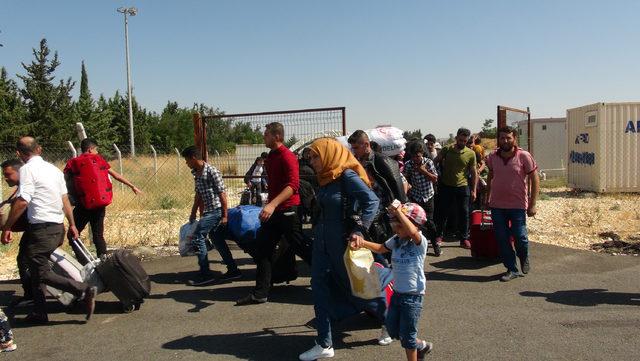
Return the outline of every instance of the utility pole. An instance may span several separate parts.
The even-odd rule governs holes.
[[[137,8],[133,7],[127,8],[121,7],[116,10],[124,15],[125,39],[126,55],[127,77],[128,103],[129,117],[130,139],[130,145],[131,157],[135,157],[134,125],[133,124],[132,96],[132,89],[131,84],[129,52],[128,29],[128,15],[133,16],[137,15]]]

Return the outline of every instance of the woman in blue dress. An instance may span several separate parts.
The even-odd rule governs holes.
[[[381,297],[370,300],[364,300],[353,296],[343,258],[347,245],[347,240],[352,234],[346,234],[342,196],[347,197],[347,208],[355,210],[360,216],[364,227],[369,228],[378,209],[379,200],[370,188],[370,182],[364,169],[347,148],[334,139],[322,137],[311,144],[310,162],[317,174],[320,187],[317,196],[320,212],[313,230],[314,237],[311,269],[311,278],[317,334],[316,345],[299,356],[300,360],[315,360],[321,358],[333,357],[334,351],[332,346],[331,321],[343,319],[365,310],[383,322],[386,309],[385,298]],[[389,282],[390,276],[382,280],[383,288]]]

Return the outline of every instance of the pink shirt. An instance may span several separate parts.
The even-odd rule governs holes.
[[[493,208],[510,209],[528,209],[528,196],[526,179],[529,174],[537,169],[537,165],[530,153],[518,147],[514,155],[510,158],[501,158],[499,149],[493,151],[487,158],[487,164],[493,175],[491,183],[491,192],[489,196],[489,206]]]

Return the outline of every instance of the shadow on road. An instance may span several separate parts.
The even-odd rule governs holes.
[[[429,263],[434,267],[442,269],[470,270],[478,270],[490,266],[494,265],[500,262],[495,260],[479,259],[468,256],[458,256],[453,258],[445,260]]]
[[[189,309],[188,312],[197,312],[218,302],[233,302],[247,295],[254,288],[250,286],[233,286],[231,287],[209,288],[194,288],[183,290],[170,291],[164,294],[155,294],[148,297],[151,299],[172,299],[178,302],[193,305],[193,308]],[[272,287],[269,298],[270,303],[298,304],[305,305],[312,305],[311,290],[305,286],[284,285]]]
[[[476,282],[480,283],[485,282],[493,282],[498,280],[503,274],[484,276],[486,275],[470,275],[453,273],[445,272],[433,271],[431,272],[427,272],[427,277],[426,275],[428,281],[441,281],[464,282]]]
[[[548,293],[531,291],[524,291],[519,294],[526,297],[543,297],[549,302],[567,305],[587,307],[590,306],[596,306],[601,304],[622,305],[631,305],[640,306],[640,293],[632,293],[610,292],[605,289],[584,289],[582,290],[571,290],[557,291],[552,293]]]
[[[316,334],[315,330],[309,328],[304,325],[292,325],[267,328],[255,332],[243,333],[195,336],[195,335],[185,337],[168,342],[162,345],[163,349],[176,350],[191,350],[199,352],[205,352],[212,355],[229,355],[245,360],[293,360],[298,359],[298,355],[313,346]],[[349,342],[343,340],[351,335],[344,331],[376,327],[380,324],[362,318],[368,316],[357,316],[338,324],[334,333],[334,347],[340,349],[347,349],[375,344],[376,340]]]

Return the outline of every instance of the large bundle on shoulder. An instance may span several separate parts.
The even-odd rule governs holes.
[[[382,154],[392,157],[398,155],[405,149],[406,141],[403,135],[403,131],[398,128],[390,126],[381,126],[371,129],[364,130],[368,135],[370,142],[374,142],[379,145]],[[347,141],[348,135],[335,138],[348,148],[350,149],[350,146]]]

